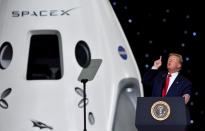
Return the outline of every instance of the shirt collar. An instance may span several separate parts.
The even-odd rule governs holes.
[[[171,77],[174,77],[178,75],[179,73],[180,72],[175,72],[171,74]],[[170,74],[169,72],[168,74]]]

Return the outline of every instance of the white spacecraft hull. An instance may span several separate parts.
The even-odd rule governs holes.
[[[87,96],[88,100],[87,109],[87,131],[136,131],[134,124],[137,97],[143,96],[143,89],[142,87],[140,73],[131,50],[119,23],[108,0],[15,0],[0,0],[0,47],[6,42],[12,46],[13,53],[8,67],[0,69],[0,92],[1,96],[0,103],[0,131],[37,131],[41,130],[66,131],[83,131],[83,108],[77,105],[82,98],[76,91],[76,87],[82,88],[82,83],[77,80],[82,69],[78,64],[76,60],[75,51],[76,44],[81,40],[85,41],[88,45],[93,59],[101,59],[102,63],[94,79],[87,83]],[[59,43],[61,76],[59,79],[51,80],[29,80],[27,76],[28,70],[29,54],[31,39],[33,35],[48,35],[53,34],[58,36]]]

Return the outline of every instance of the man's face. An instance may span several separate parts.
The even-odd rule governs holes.
[[[173,55],[174,56],[169,56],[167,63],[167,69],[173,71],[175,71],[181,68],[181,66],[180,61],[178,57]]]

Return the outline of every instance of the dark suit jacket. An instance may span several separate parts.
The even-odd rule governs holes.
[[[148,70],[150,71],[146,72],[143,78],[143,84],[152,86],[152,96],[154,97],[158,97],[162,96],[162,90],[165,80],[166,77],[168,72],[164,71],[154,70]],[[183,96],[185,94],[189,94],[191,97],[191,91],[192,85],[190,81],[184,77],[179,73],[178,75],[172,84],[169,90],[168,91],[166,96],[171,97]]]

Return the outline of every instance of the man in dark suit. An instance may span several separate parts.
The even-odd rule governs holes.
[[[158,70],[160,66],[161,68],[162,62],[162,56],[157,60],[154,61],[154,64],[151,69],[147,72],[145,74],[143,78],[143,84],[152,86],[152,96],[155,97],[162,97],[166,96],[171,97],[180,96],[184,97],[186,105],[189,102],[191,94],[191,90],[192,86],[191,82],[179,73],[182,67],[183,60],[181,55],[176,53],[170,53],[168,58],[167,65],[167,71],[162,71]]]

